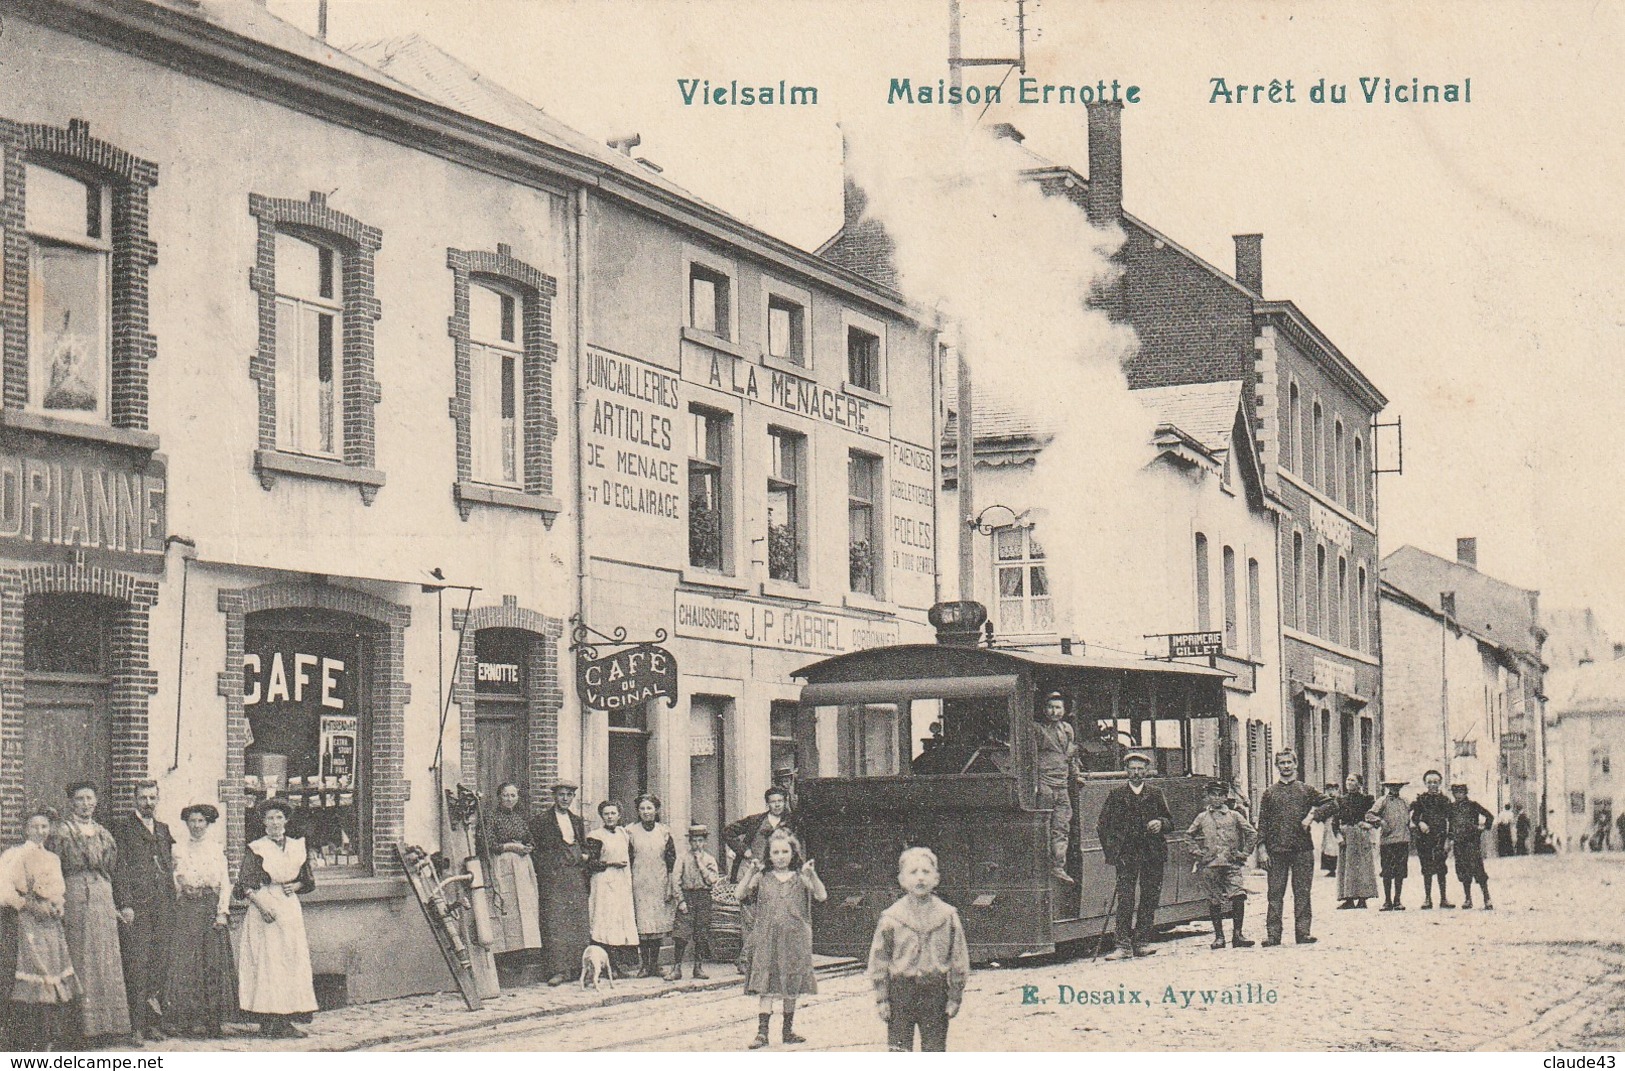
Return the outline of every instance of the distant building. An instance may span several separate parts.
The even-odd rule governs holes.
[[[1542,612],[1549,636],[1545,646],[1547,706],[1547,773],[1549,789],[1546,823],[1563,849],[1578,850],[1597,827],[1597,814],[1607,814],[1615,823],[1625,807],[1625,794],[1612,765],[1623,753],[1618,742],[1625,729],[1625,686],[1620,685],[1625,645],[1612,642],[1591,609],[1557,609]],[[1615,847],[1624,847],[1616,824],[1613,838]]]
[[[1545,634],[1539,622],[1538,595],[1478,571],[1476,539],[1460,539],[1455,562],[1406,545],[1383,559],[1381,588],[1386,710],[1386,775],[1417,783],[1429,767],[1443,771],[1447,783],[1465,782],[1476,800],[1497,811],[1508,802],[1522,808],[1536,825],[1545,811],[1544,665],[1541,657]]]

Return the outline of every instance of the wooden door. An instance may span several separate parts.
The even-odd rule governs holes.
[[[95,784],[103,811],[110,805],[110,688],[105,679],[62,675],[30,675],[25,682],[24,777],[24,804],[44,803],[66,813],[65,785],[79,780]]]
[[[521,786],[521,797],[528,798],[529,792],[527,734],[528,725],[524,703],[481,700],[476,705],[477,788],[486,799],[495,802],[499,785],[511,781]]]

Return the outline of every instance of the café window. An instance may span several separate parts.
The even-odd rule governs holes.
[[[91,422],[107,422],[110,389],[112,217],[109,186],[31,162],[25,165],[26,200],[24,215],[28,246],[29,406],[52,417]]]
[[[361,867],[369,862],[367,810],[369,744],[367,739],[372,643],[364,622],[339,614],[296,611],[274,611],[251,615],[245,632],[243,704],[250,734],[244,750],[244,789],[248,804],[247,837],[251,841],[264,834],[256,805],[270,798],[283,798],[297,810],[290,834],[304,837],[312,868]]]
[[[637,819],[633,800],[647,788],[649,765],[648,756],[650,732],[647,702],[611,709],[608,713],[608,763],[609,797],[622,803],[622,823],[629,824]]]

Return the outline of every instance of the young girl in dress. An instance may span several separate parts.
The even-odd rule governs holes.
[[[20,1051],[47,1051],[58,1044],[71,1029],[66,1016],[80,991],[61,922],[64,912],[66,889],[59,858],[44,846],[58,816],[52,811],[38,808],[30,813],[25,825],[26,840],[0,857],[0,869],[7,877],[0,891],[0,901],[17,912],[18,957],[4,976],[14,980],[9,989],[12,1042]]]
[[[749,965],[745,993],[759,996],[758,1031],[748,1048],[754,1049],[766,1046],[774,998],[781,999],[783,1016],[781,1040],[786,1044],[799,1044],[807,1040],[792,1031],[797,998],[818,992],[812,964],[812,902],[823,902],[828,894],[811,861],[801,862],[801,845],[792,832],[779,828],[766,840],[768,869],[765,873],[755,859],[747,861],[748,870],[737,892],[741,901],[754,899],[757,908],[755,925],[750,936]]]

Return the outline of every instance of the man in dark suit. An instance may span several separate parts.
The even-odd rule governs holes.
[[[531,819],[530,828],[535,846],[533,860],[537,874],[542,937],[550,987],[558,985],[578,972],[581,956],[589,942],[589,877],[584,850],[586,832],[582,818],[571,810],[579,786],[563,780],[553,786],[553,805]]]
[[[1128,783],[1113,789],[1104,801],[1097,828],[1106,863],[1116,870],[1116,947],[1107,959],[1123,959],[1154,954],[1154,950],[1144,946],[1153,931],[1167,857],[1165,837],[1174,823],[1165,795],[1156,787],[1145,783],[1152,764],[1149,755],[1131,751],[1125,758]]]
[[[741,867],[748,858],[766,866],[766,846],[768,835],[780,828],[799,833],[789,807],[789,793],[783,786],[776,784],[764,793],[766,811],[746,816],[727,825],[723,832],[724,842],[734,855],[729,881],[739,883]],[[747,968],[746,953],[756,916],[756,902],[752,900],[740,904],[741,945],[736,964],[743,973]]]
[[[1298,763],[1294,752],[1283,750],[1274,757],[1279,780],[1264,792],[1259,809],[1257,826],[1268,877],[1268,905],[1265,948],[1281,945],[1284,921],[1284,897],[1289,880],[1293,888],[1295,940],[1299,944],[1311,944],[1318,940],[1311,935],[1311,887],[1315,869],[1315,855],[1310,829],[1313,822],[1331,816],[1339,804],[1298,779]]]
[[[164,1037],[153,1003],[161,997],[170,948],[175,906],[172,850],[174,842],[167,825],[154,817],[159,794],[157,783],[149,780],[137,784],[133,811],[115,818],[110,824],[117,850],[117,861],[112,876],[114,902],[121,920],[120,943],[132,1035],[156,1040]]]

